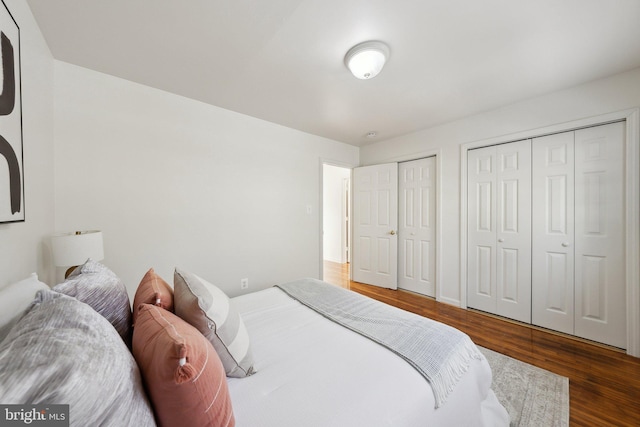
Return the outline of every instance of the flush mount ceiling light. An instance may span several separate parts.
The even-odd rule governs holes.
[[[389,56],[389,49],[387,45],[378,41],[368,41],[359,44],[351,48],[347,53],[345,57],[345,64],[357,79],[370,79],[379,74]]]

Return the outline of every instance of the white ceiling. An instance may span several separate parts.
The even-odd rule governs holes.
[[[359,146],[372,142],[364,136],[370,131],[377,131],[379,141],[634,68],[640,67],[640,0],[222,0],[194,0],[172,1],[144,0],[27,0],[55,58],[303,131]],[[382,40],[390,46],[390,60],[377,78],[365,81],[354,78],[345,67],[343,57],[351,46],[366,40]]]

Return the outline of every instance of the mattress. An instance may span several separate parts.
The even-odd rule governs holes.
[[[277,288],[272,288],[234,298],[231,302],[241,314],[250,336],[257,374],[244,378],[227,378],[237,425],[274,427],[353,426],[508,426],[509,417],[491,389],[491,371],[486,359],[474,360],[443,406],[435,410],[435,399],[429,383],[409,364],[387,349],[327,319],[296,301]]]

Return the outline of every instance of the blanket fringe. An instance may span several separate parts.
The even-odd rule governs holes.
[[[435,399],[435,407],[438,408],[445,404],[449,394],[453,392],[455,386],[462,377],[469,369],[472,359],[481,360],[482,356],[474,343],[469,338],[460,343],[457,350],[451,356],[451,363],[443,365],[443,368],[435,376],[430,378]]]

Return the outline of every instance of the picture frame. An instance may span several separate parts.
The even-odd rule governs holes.
[[[21,222],[25,220],[23,152],[22,105],[20,47],[20,28],[3,0],[0,9],[0,119],[0,223]]]

